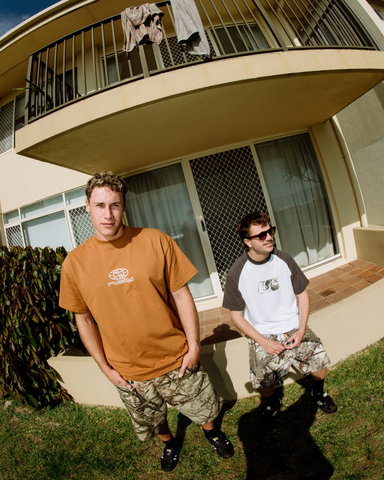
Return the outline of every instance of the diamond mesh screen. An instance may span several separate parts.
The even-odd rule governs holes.
[[[16,226],[9,227],[5,229],[6,236],[7,242],[9,248],[16,246],[20,246],[22,247],[24,246],[23,241],[20,225],[14,225]]]
[[[86,212],[86,206],[79,207],[69,210],[69,215],[73,234],[76,246],[78,246],[93,235],[94,235],[94,228],[91,219],[90,214]]]
[[[12,149],[13,147],[13,100],[0,108],[0,155]]]
[[[168,49],[166,41],[164,37],[159,46],[162,58],[164,64],[164,68],[173,67],[171,57],[172,56],[173,60],[175,66],[185,64],[184,55],[187,63],[192,63],[201,60],[201,57],[198,55],[191,55],[183,51],[178,42],[176,36],[174,37],[167,37],[168,44],[169,46],[169,50]],[[207,37],[212,57],[216,56],[214,49],[210,40],[208,36]],[[169,51],[170,50],[171,55],[170,57]]]
[[[250,147],[245,147],[189,161],[191,166],[213,254],[222,288],[224,289],[227,273],[234,262],[244,251],[236,230],[236,226],[241,217],[254,211],[268,212],[264,196]]]

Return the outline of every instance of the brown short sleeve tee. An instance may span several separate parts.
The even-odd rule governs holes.
[[[102,242],[93,237],[88,240],[71,252],[63,263],[60,294],[60,306],[76,313],[90,312],[98,324],[107,360],[124,378],[140,381],[160,376],[180,366],[184,355],[188,349],[185,336],[171,294],[187,283],[198,272],[171,238],[158,230],[135,228],[126,228],[124,234],[118,239],[112,242]]]

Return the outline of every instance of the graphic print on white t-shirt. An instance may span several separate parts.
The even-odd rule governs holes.
[[[275,291],[279,289],[279,283],[277,278],[272,278],[267,280],[261,281],[258,284],[258,293],[260,294],[269,293]]]

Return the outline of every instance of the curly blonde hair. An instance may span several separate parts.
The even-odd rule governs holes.
[[[95,173],[91,179],[87,183],[85,192],[88,202],[90,199],[91,195],[94,188],[106,187],[111,190],[122,194],[124,202],[127,191],[127,186],[124,180],[120,176],[116,175],[111,171],[104,171],[100,173]]]

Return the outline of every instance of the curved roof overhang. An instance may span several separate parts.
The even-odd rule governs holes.
[[[384,52],[356,50],[302,50],[270,53],[232,58],[191,66],[122,85],[84,99],[49,114],[29,124],[16,133],[16,152],[25,156],[90,174],[106,169],[121,173],[153,164],[244,141],[292,132],[324,122],[365,93],[384,78]]]

